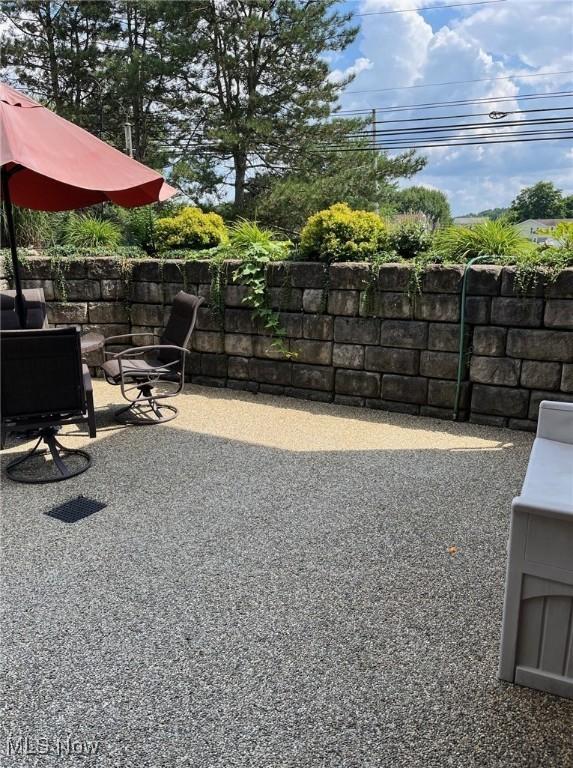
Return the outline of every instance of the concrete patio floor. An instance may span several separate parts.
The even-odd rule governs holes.
[[[0,750],[1,767],[66,765],[52,756],[7,756],[6,737],[92,739],[100,740],[98,754],[79,758],[81,765],[130,768],[292,768],[553,767],[573,766],[573,702],[498,682],[496,678],[510,502],[521,486],[532,437],[517,432],[190,386],[178,401],[179,419],[160,427],[124,428],[113,424],[110,408],[121,403],[118,390],[95,381],[100,431],[95,441],[70,428],[67,445],[89,445],[95,465],[77,479],[49,486],[21,486],[2,480],[2,728]],[[42,513],[80,494],[108,503],[108,507],[77,523],[66,524]]]

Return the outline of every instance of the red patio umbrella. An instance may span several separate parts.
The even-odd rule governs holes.
[[[42,105],[5,84],[0,83],[0,158],[2,193],[12,256],[16,297],[16,307],[22,327],[25,327],[25,313],[22,295],[12,213],[12,204],[37,210],[58,211],[81,208],[109,200],[125,207],[136,207],[167,199],[177,192],[167,185],[160,174],[125,155],[83,129],[60,117]]]

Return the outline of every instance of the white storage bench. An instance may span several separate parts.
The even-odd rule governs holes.
[[[512,508],[499,672],[498,678],[573,699],[573,403],[543,401],[540,406],[538,427],[521,495],[513,500]]]

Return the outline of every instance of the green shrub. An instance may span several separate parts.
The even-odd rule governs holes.
[[[111,221],[102,219],[90,214],[71,214],[65,223],[63,233],[63,244],[77,248],[108,247],[112,248],[120,244],[121,234],[119,227]]]
[[[394,251],[399,259],[404,259],[409,260],[414,258],[419,255],[428,251],[432,243],[432,237],[422,223],[411,221],[401,222],[395,229],[390,231],[388,238],[388,244],[390,249]]]
[[[455,226],[448,227],[438,232],[435,239],[434,253],[438,260],[462,263],[478,256],[486,256],[512,258],[516,260],[527,256],[535,251],[535,246],[520,233],[514,226],[499,220],[482,222],[470,228]]]
[[[277,240],[274,232],[267,228],[260,227],[256,222],[240,219],[230,228],[229,235],[229,254],[232,258],[249,259],[261,259],[267,262],[281,260],[287,258],[291,245],[290,241]]]
[[[118,209],[117,213],[122,231],[123,240],[126,245],[138,247],[148,254],[154,254],[156,251],[156,223],[157,217],[153,207],[149,205],[130,209]]]
[[[171,217],[159,218],[155,223],[157,245],[160,250],[175,249],[179,248],[192,250],[213,248],[222,244],[227,240],[227,234],[223,218],[215,213],[205,213],[198,208],[186,207]]]
[[[303,257],[327,262],[338,261],[362,261],[371,259],[386,246],[387,235],[385,226],[381,218],[376,213],[360,210],[352,210],[347,204],[339,203],[310,217],[301,233],[300,251]]]

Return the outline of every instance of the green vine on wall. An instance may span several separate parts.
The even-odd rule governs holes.
[[[70,257],[63,258],[59,253],[51,253],[49,257],[50,271],[54,285],[56,294],[59,300],[66,303],[68,299],[67,282],[66,275],[70,268],[71,262],[76,260]]]

